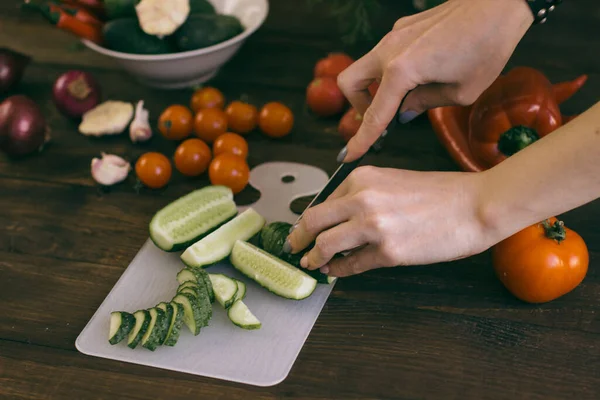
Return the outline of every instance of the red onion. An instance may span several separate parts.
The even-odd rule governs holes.
[[[15,87],[21,80],[24,72],[31,60],[29,56],[12,50],[7,48],[0,48],[0,94],[7,92]]]
[[[101,97],[100,87],[91,74],[82,71],[73,70],[63,73],[55,82],[53,88],[53,99],[55,104],[59,111],[68,117],[73,118],[79,118],[86,112],[90,110],[100,103]]]
[[[36,103],[26,96],[20,95],[16,95],[6,98],[0,105],[0,150],[11,156],[20,156],[32,153],[41,149],[44,144],[49,140],[49,135],[45,119]]]

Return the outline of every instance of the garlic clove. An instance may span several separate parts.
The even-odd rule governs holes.
[[[131,164],[119,156],[103,153],[101,153],[102,158],[93,158],[91,164],[91,173],[94,180],[101,185],[108,186],[124,181],[131,170]]]
[[[129,128],[131,141],[135,143],[149,140],[152,136],[152,130],[150,126],[149,119],[149,115],[148,111],[144,107],[144,101],[140,100],[136,106],[135,115],[133,120]]]
[[[79,132],[87,136],[94,136],[113,135],[122,133],[128,126],[133,116],[134,112],[133,105],[127,102],[109,100],[99,105],[83,114],[81,122],[79,126]]]

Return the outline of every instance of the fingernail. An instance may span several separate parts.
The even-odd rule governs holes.
[[[405,124],[411,121],[418,116],[417,112],[410,110],[405,111],[399,114],[399,122],[403,124]]]
[[[345,146],[339,153],[337,157],[337,162],[341,162],[346,158],[347,152],[347,147]]]
[[[291,243],[290,242],[287,238],[283,246],[283,252],[288,253],[290,253],[292,249],[291,247]]]
[[[307,268],[308,266],[308,261],[307,256],[303,256],[300,262],[300,264],[303,268]]]
[[[320,268],[320,272],[324,274],[328,274],[329,272],[329,268],[328,266],[324,266]]]

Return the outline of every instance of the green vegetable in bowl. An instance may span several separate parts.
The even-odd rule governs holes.
[[[108,49],[125,53],[134,54],[143,54],[147,55],[172,53],[172,49],[168,41],[145,33],[140,27],[137,18],[119,18],[107,22],[103,28],[104,44]]]
[[[238,18],[232,15],[214,14],[194,14],[189,16],[185,23],[171,36],[174,42],[175,47],[180,51],[189,51],[204,48],[221,43],[236,36],[245,30]]]
[[[135,6],[142,0],[104,0],[104,6],[108,20],[111,20],[121,18],[136,17]],[[190,14],[207,13],[212,14],[216,13],[214,6],[208,0],[189,0]]]

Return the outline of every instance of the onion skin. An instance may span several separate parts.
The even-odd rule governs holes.
[[[53,86],[53,100],[58,110],[64,115],[70,118],[76,119],[81,117],[84,113],[92,109],[100,103],[101,97],[100,87],[93,76],[87,72],[75,70],[70,70],[58,77]]]
[[[25,70],[31,61],[30,57],[26,55],[7,48],[2,47],[0,50],[0,94],[3,94],[14,88],[21,80]]]
[[[7,98],[0,105],[0,150],[10,156],[22,156],[36,152],[41,150],[43,146],[49,139],[49,135],[45,119],[40,109],[34,101],[27,97],[22,95],[15,95]]]

